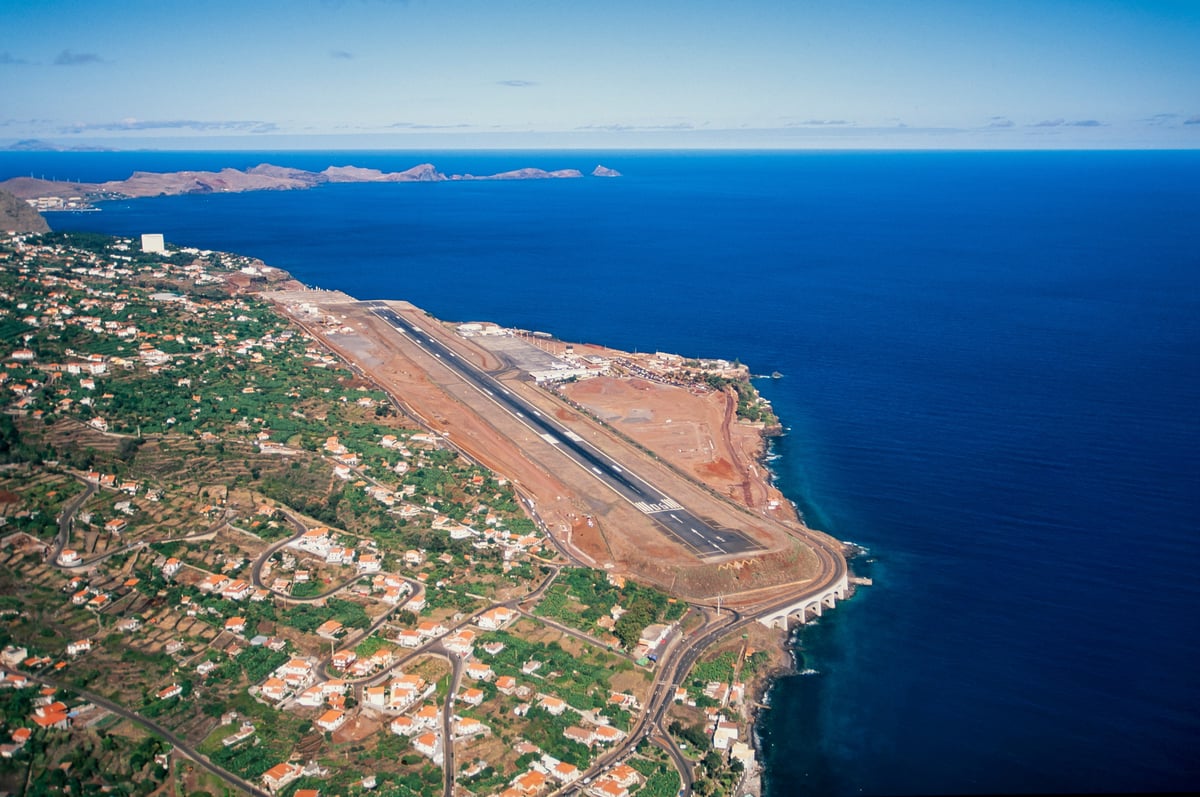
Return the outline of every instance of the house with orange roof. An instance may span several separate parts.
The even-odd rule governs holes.
[[[410,704],[418,698],[427,685],[425,680],[419,676],[411,674],[394,677],[389,685],[391,708],[402,708]]]
[[[459,694],[459,700],[469,705],[476,706],[482,705],[485,695],[481,689],[475,688],[468,688]]]
[[[462,629],[457,633],[443,640],[443,646],[450,652],[456,654],[465,658],[471,655],[474,649],[473,645],[476,634],[468,629]]]
[[[517,680],[512,676],[499,676],[494,683],[498,691],[507,696],[510,696],[515,693],[517,686]]]
[[[183,690],[181,685],[177,684],[173,684],[159,691],[156,695],[157,699],[162,700],[168,699],[177,696],[181,695]]]
[[[579,726],[570,726],[563,730],[563,736],[567,739],[589,747],[593,744],[595,738],[592,730]]]
[[[19,673],[8,673],[5,676],[1,685],[8,688],[23,688],[29,685],[29,681],[27,677]]]
[[[231,580],[219,574],[210,574],[201,581],[197,586],[201,591],[208,592],[218,592],[226,586]]]
[[[638,706],[638,702],[633,694],[613,692],[609,695],[608,704],[618,706],[626,710],[633,711],[637,710]]]
[[[68,644],[66,651],[69,656],[75,657],[91,650],[92,648],[92,640],[85,638]]]
[[[347,718],[345,712],[336,709],[332,709],[322,714],[314,723],[323,730],[330,732],[335,731],[343,725]]]
[[[389,730],[396,735],[411,736],[416,733],[421,728],[411,717],[405,716],[398,716],[389,725]]]
[[[469,717],[462,717],[454,721],[452,732],[454,737],[459,739],[487,732],[488,728],[480,720]]]
[[[249,583],[240,579],[236,579],[221,589],[221,596],[229,600],[239,601],[248,597],[254,592],[254,587]]]
[[[596,797],[629,797],[629,791],[627,787],[622,786],[615,781],[605,778],[594,783],[591,788],[590,793]]]
[[[550,770],[550,774],[562,783],[567,784],[573,782],[579,778],[581,774],[579,768],[574,765],[567,762],[561,761]]]
[[[542,790],[547,784],[547,777],[542,773],[535,770],[532,770],[517,777],[513,782],[513,786],[523,795],[531,795],[536,794]]]
[[[481,662],[470,662],[466,667],[466,674],[471,678],[477,680],[482,680],[487,681],[494,677],[494,672],[490,666]]]
[[[301,777],[302,767],[285,762],[276,765],[267,770],[262,777],[264,785],[270,793],[274,793]]]
[[[607,725],[600,725],[593,729],[593,735],[596,741],[602,744],[609,744],[620,740],[625,737],[625,733],[616,727]]]
[[[264,698],[277,702],[283,699],[286,693],[287,685],[283,680],[275,677],[269,677],[260,688],[260,692]]]
[[[622,763],[615,766],[604,775],[604,779],[609,779],[615,782],[620,786],[627,788],[637,784],[642,779],[637,770],[627,764]]]
[[[442,635],[447,633],[447,629],[441,622],[427,621],[423,621],[418,624],[416,631],[422,636],[428,638]]]
[[[395,636],[395,641],[404,647],[413,648],[419,647],[423,643],[424,638],[418,631],[411,629],[403,629]]]
[[[412,744],[413,748],[422,754],[428,757],[437,764],[441,765],[441,753],[439,747],[439,740],[436,734],[432,732],[426,732],[413,739]]]
[[[319,707],[324,703],[325,693],[320,685],[314,685],[305,689],[297,696],[296,701],[299,705],[310,707]]]
[[[485,612],[479,616],[477,623],[480,628],[487,630],[495,630],[501,628],[517,616],[517,612],[506,607],[499,606]]]
[[[389,701],[389,690],[384,686],[378,686],[368,687],[363,690],[363,700],[364,704],[380,708],[386,707]]]
[[[333,639],[340,635],[343,629],[343,624],[339,621],[332,619],[323,623],[316,628],[317,635],[328,639]]]
[[[564,712],[567,707],[565,701],[553,696],[547,695],[542,697],[539,702],[539,706],[554,716],[559,716]]]
[[[66,704],[56,701],[44,706],[37,707],[30,719],[41,728],[52,728],[64,730],[68,728],[70,724]]]

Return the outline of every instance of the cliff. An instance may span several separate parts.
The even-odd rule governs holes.
[[[35,233],[49,232],[50,228],[45,218],[33,208],[24,200],[8,192],[0,191],[0,232]]]

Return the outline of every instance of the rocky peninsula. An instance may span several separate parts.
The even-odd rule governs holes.
[[[402,171],[390,172],[350,165],[329,167],[317,172],[264,163],[245,170],[226,168],[218,171],[136,172],[126,179],[92,183],[47,180],[30,177],[16,177],[0,182],[0,189],[24,200],[38,202],[38,208],[49,210],[75,210],[90,207],[95,201],[192,194],[232,193],[269,190],[302,190],[329,183],[390,183],[492,180],[582,179],[583,173],[576,169],[547,170],[529,167],[489,175],[445,174],[429,163],[422,163]],[[598,165],[591,175],[609,177],[618,176],[616,172]]]

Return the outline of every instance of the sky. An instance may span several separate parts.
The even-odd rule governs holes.
[[[904,0],[608,0],[4,0],[0,5],[0,148],[23,139],[43,139],[61,146],[193,148],[862,148],[1200,148],[1200,0]]]

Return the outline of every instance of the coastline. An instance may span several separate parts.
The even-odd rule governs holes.
[[[725,647],[739,634],[744,638],[747,631],[756,639],[771,639],[760,647],[769,653],[768,666],[755,673],[751,681],[745,684],[745,696],[736,712],[739,738],[746,741],[753,751],[753,765],[747,767],[740,786],[741,792],[760,795],[764,768],[758,730],[767,697],[780,677],[796,672],[791,630],[786,633],[755,624],[726,632],[704,647],[701,658],[705,659],[715,651]],[[794,503],[785,498],[774,483],[775,474],[768,464],[771,438],[779,435],[782,427],[778,425],[735,423],[731,427],[739,433],[745,462],[745,472],[752,475],[764,495],[777,496],[758,508],[797,528],[814,534],[803,522]],[[635,430],[645,430],[651,426],[646,404],[643,400],[628,404],[641,412],[631,425]],[[609,429],[622,436],[629,430],[619,428],[621,418],[596,417]],[[585,344],[568,344],[552,338],[538,338],[540,345],[583,348]],[[742,605],[748,610],[764,597],[755,597],[753,591],[742,598]],[[437,324],[446,334],[453,335],[458,324],[437,319]],[[666,422],[677,429],[681,426],[676,406]],[[603,385],[603,377],[596,377],[581,382],[573,382],[568,387],[588,383]],[[720,482],[707,485],[719,495],[725,493]],[[727,416],[734,403],[729,399],[720,411]],[[733,594],[726,605],[733,608],[738,602]],[[686,467],[686,462],[673,462],[674,468]],[[656,389],[677,389],[670,386],[656,385]],[[613,350],[588,345],[589,349]],[[724,394],[713,391],[713,398]],[[743,509],[753,511],[752,504]],[[670,704],[665,709],[670,716]],[[649,388],[642,384],[643,393]],[[838,543],[839,552],[845,548]]]
[[[680,686],[699,659],[708,657],[714,650],[726,648],[739,631],[743,639],[751,637],[757,640],[755,648],[769,652],[769,666],[755,672],[748,685],[749,702],[741,698],[728,702],[729,720],[736,718],[739,731],[734,737],[750,742],[755,738],[755,731],[760,713],[758,704],[782,671],[788,655],[786,635],[752,622],[757,616],[780,608],[779,595],[810,594],[797,592],[797,585],[803,582],[793,580],[784,584],[787,588],[780,592],[775,586],[757,586],[740,593],[727,594],[717,593],[717,604],[714,622],[710,604],[693,596],[667,589],[668,594],[692,604],[693,619],[702,618],[695,641],[677,645],[673,639],[670,646],[676,649],[669,654],[665,653],[660,677],[669,678],[665,683]],[[377,309],[379,304],[406,305],[409,313],[422,315],[426,328],[431,323],[439,329],[438,336],[453,337],[453,325],[405,303],[362,303],[338,291],[329,291],[305,286],[286,271],[266,265],[262,260],[252,259],[247,266],[235,272],[227,273],[223,279],[231,294],[255,294],[273,304],[281,317],[295,323],[336,356],[340,357],[361,376],[395,397],[405,400],[412,398],[406,393],[397,393],[389,382],[377,380],[378,366],[374,370],[362,360],[347,354],[347,338],[369,339],[371,335],[360,325],[357,333],[351,329],[357,323],[337,314],[343,308],[349,314],[351,306],[360,310]],[[735,462],[742,458],[742,466],[731,471],[733,476],[726,479],[745,491],[734,490],[728,495],[722,495],[722,490],[712,487],[719,482],[708,482],[708,490],[733,505],[738,495],[749,498],[754,492],[744,485],[752,478],[760,491],[770,487],[775,474],[766,466],[768,429],[765,424],[734,421],[735,392],[727,389],[728,385],[703,388],[701,379],[684,380],[679,384],[681,377],[662,374],[653,379],[653,367],[636,372],[636,366],[626,363],[616,381],[638,385],[639,391],[661,393],[658,398],[670,407],[672,417],[664,420],[659,431],[669,426],[672,434],[689,423],[694,425],[693,430],[707,427],[704,417],[720,417],[723,421],[721,438],[729,459]],[[740,508],[738,515],[743,518],[758,515],[791,528],[814,533],[786,511],[794,509],[789,502],[774,501],[777,506],[757,506],[753,500],[747,500]],[[638,720],[648,728],[665,727],[662,718],[671,711],[671,700],[660,700],[657,696],[647,703],[647,712]],[[742,564],[727,569],[727,563],[735,561],[727,553],[721,562],[704,561],[703,553],[697,557],[693,549],[692,558],[701,560],[694,569],[705,569],[717,574],[739,570]],[[642,413],[633,418],[635,428],[649,429],[652,418],[644,414],[648,405],[641,401],[627,401],[627,405]],[[314,301],[328,313],[330,307],[338,308],[327,315],[315,311],[304,323],[297,316],[297,307]],[[554,396],[553,391],[538,391],[527,377],[515,377],[509,368],[509,378],[521,380],[522,389],[548,400]],[[461,427],[456,427],[453,446],[472,459],[470,449],[462,446]],[[703,479],[694,474],[684,473],[678,463],[673,463],[677,474],[705,485]],[[621,560],[606,559],[588,565],[608,569]],[[742,609],[740,621],[736,611],[721,612],[721,597],[729,597],[724,606],[732,609],[735,605]],[[696,367],[703,373],[715,367],[728,371],[729,363],[715,366],[706,363]],[[689,420],[680,412],[685,404],[699,414]],[[760,769],[759,756],[754,756],[755,766],[747,765],[752,779]],[[659,352],[652,356],[673,363],[680,358]],[[288,292],[305,295],[292,298],[301,304],[290,303],[280,295]],[[765,568],[778,565],[778,560],[756,559]],[[714,447],[706,464],[710,465],[723,458],[717,456]],[[589,475],[587,483],[593,486],[584,492],[596,493],[595,487]],[[514,472],[509,468],[492,469],[506,475]],[[471,347],[463,344],[458,351],[467,352]],[[741,653],[743,660],[748,652],[743,644]],[[691,400],[679,402],[681,396],[690,396]],[[496,356],[497,363],[507,362],[505,358]],[[620,464],[628,466],[633,460],[622,460]],[[515,388],[518,381],[503,383]],[[709,468],[708,475],[713,476],[717,469]],[[726,778],[730,773],[723,770],[721,777]],[[602,384],[599,375],[593,384]],[[440,434],[450,435],[443,427]],[[628,358],[634,356],[619,351]],[[799,542],[798,534],[792,545]],[[542,523],[541,519],[535,516],[535,521]],[[739,663],[736,673],[742,671]],[[608,456],[621,456],[618,452]],[[635,579],[641,575],[633,572]]]

